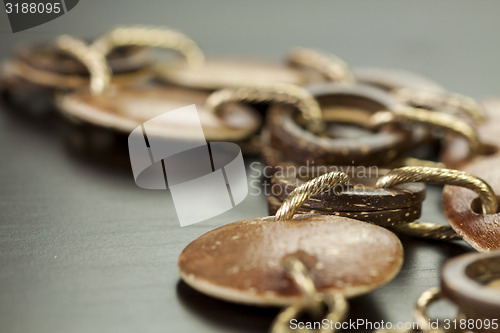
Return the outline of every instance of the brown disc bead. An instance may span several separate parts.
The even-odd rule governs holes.
[[[334,189],[312,196],[302,204],[301,208],[353,212],[361,212],[398,209],[412,207],[420,207],[425,197],[425,185],[421,183],[407,183],[398,185],[392,188],[375,188],[376,181],[390,170],[385,169],[350,166],[336,166],[334,167],[324,167],[302,168],[288,172],[277,172],[272,176],[270,193],[282,202],[295,188],[316,177],[328,172],[337,171],[346,173],[350,179],[350,186],[343,186],[339,185]]]
[[[390,92],[391,91],[401,88],[430,89],[443,91],[443,87],[437,83],[430,79],[413,72],[399,69],[381,68],[373,68],[368,67],[364,68],[355,68],[353,72],[357,80],[361,83],[371,85]]]
[[[299,70],[283,64],[262,61],[248,60],[243,59],[239,60],[231,59],[212,59],[208,58],[203,66],[196,68],[189,66],[183,62],[170,62],[164,65],[159,68],[158,76],[163,80],[171,84],[199,89],[214,90],[218,89],[244,86],[249,84],[266,83],[286,83],[298,85],[302,85],[310,82],[307,74]]]
[[[323,215],[329,215],[346,217],[378,225],[384,227],[390,227],[401,223],[412,222],[419,218],[421,214],[421,203],[412,206],[394,209],[358,211],[345,211],[335,210],[327,208],[323,209],[316,208],[312,209],[301,207],[296,211],[299,213],[307,213]],[[283,203],[276,196],[268,196],[267,198],[269,214],[275,214]]]
[[[478,251],[485,251],[500,250],[500,213],[483,215],[481,208],[481,203],[476,193],[468,189],[461,187],[446,185],[443,190],[443,199],[442,203],[445,214],[451,226],[466,242]],[[467,164],[462,170],[478,176],[491,186],[495,193],[500,193],[500,170],[496,167],[500,162],[500,156],[486,160],[482,160]]]
[[[128,134],[137,127],[148,120],[169,111],[192,104],[196,105],[199,116],[206,140],[216,141],[220,140],[237,141],[246,139],[258,130],[261,122],[260,116],[253,108],[240,104],[229,104],[223,107],[217,115],[203,105],[208,93],[191,89],[168,86],[148,85],[144,84],[131,87],[119,87],[98,95],[93,95],[86,89],[78,90],[61,96],[58,101],[58,105],[62,114],[71,119],[110,129],[117,132]],[[181,138],[189,140],[194,125],[188,120],[180,119],[174,123],[164,123],[151,129],[156,134],[162,137],[168,137]]]
[[[460,312],[464,314],[467,319],[474,319],[474,332],[500,332],[500,327],[496,324],[496,329],[492,320],[500,320],[500,290],[499,286],[500,276],[500,252],[496,252],[476,254],[466,254],[449,260],[444,264],[441,274],[441,287],[443,295],[458,306]]]
[[[293,257],[301,261],[306,267],[318,292],[339,292],[348,297],[364,294],[390,281],[399,272],[403,259],[403,250],[399,239],[390,231],[374,225],[342,217],[306,214],[296,216],[290,220],[278,222],[272,217],[256,218],[232,223],[213,230],[201,236],[186,247],[179,257],[178,265],[181,277],[189,285],[200,292],[223,300],[247,304],[266,306],[281,306],[293,304],[304,297],[285,271],[284,262],[287,258]]]
[[[453,186],[445,186],[443,192],[443,208],[451,226],[468,243],[478,251],[500,250],[500,214],[483,215],[481,211],[481,204],[476,194],[465,188]],[[500,170],[498,166],[500,162],[500,144],[498,140],[498,133],[500,133],[500,100],[496,99],[483,103],[488,113],[488,119],[478,127],[479,136],[486,148],[485,153],[473,156],[469,152],[467,144],[460,137],[448,138],[447,145],[442,156],[443,162],[449,167],[455,167],[478,176],[489,184],[495,193],[500,193]]]
[[[500,143],[498,137],[500,130],[500,98],[493,98],[480,102],[486,113],[486,120],[476,127],[476,131],[483,146],[483,152],[476,155],[471,154],[468,143],[463,137],[451,134],[447,136],[444,145],[440,158],[445,165],[450,168],[463,169],[468,165],[479,161],[493,159],[500,155]]]
[[[308,86],[307,89],[314,95],[321,107],[328,128],[323,135],[319,136],[312,133],[303,128],[296,120],[296,109],[288,105],[277,105],[270,107],[267,115],[266,128],[269,132],[269,136],[263,140],[263,145],[268,145],[274,150],[280,152],[281,160],[303,165],[315,166],[320,165],[350,165],[381,166],[390,164],[409,153],[410,150],[420,145],[428,139],[428,131],[419,126],[407,127],[397,124],[388,124],[376,130],[370,129],[370,116],[377,111],[386,110],[394,110],[401,106],[391,95],[381,90],[369,86],[332,83],[322,83]]]

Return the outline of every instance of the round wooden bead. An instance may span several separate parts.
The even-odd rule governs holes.
[[[233,141],[244,140],[256,132],[260,126],[261,117],[253,108],[240,104],[229,104],[223,107],[219,114],[216,114],[203,105],[208,93],[185,88],[153,85],[142,85],[130,87],[119,87],[111,91],[98,95],[93,95],[87,90],[80,90],[62,96],[59,100],[59,106],[62,113],[67,117],[127,134],[146,121],[169,111],[192,104],[196,105],[206,140],[229,140]],[[193,126],[198,126],[183,118],[179,118],[176,122],[156,124],[152,129],[155,135],[189,140]]]
[[[158,74],[160,78],[169,83],[192,88],[212,90],[225,88],[245,86],[249,84],[268,83],[286,83],[298,85],[302,85],[309,82],[308,76],[303,72],[299,70],[283,64],[260,61],[225,59],[207,59],[206,63],[201,67],[195,68],[183,62],[171,63],[163,65],[159,70]]]
[[[339,292],[348,297],[364,294],[390,281],[399,272],[403,259],[403,250],[399,239],[390,231],[374,225],[342,217],[306,214],[296,216],[291,220],[280,222],[275,221],[273,217],[256,218],[232,223],[213,230],[201,236],[186,247],[179,257],[178,267],[182,278],[188,285],[201,292],[220,299],[240,303],[267,306],[281,306],[291,304],[304,297],[285,271],[283,263],[287,257],[294,257],[302,261],[310,273],[318,292]]]
[[[411,207],[419,207],[425,198],[425,185],[421,183],[409,183],[401,184],[392,188],[375,188],[375,184],[379,178],[387,174],[388,170],[377,168],[368,168],[352,166],[336,166],[332,167],[322,167],[302,168],[288,172],[277,172],[272,176],[270,193],[282,202],[295,188],[316,177],[328,172],[337,171],[345,172],[350,177],[350,186],[337,186],[336,190],[331,190],[312,196],[302,204],[301,208],[352,212],[361,211],[365,212],[370,211],[397,209]]]

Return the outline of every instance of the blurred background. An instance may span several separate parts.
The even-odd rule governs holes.
[[[277,310],[243,307],[213,300],[194,291],[179,281],[176,265],[178,255],[189,242],[214,227],[238,220],[266,215],[265,198],[251,195],[238,207],[216,218],[185,228],[179,228],[171,198],[167,192],[142,190],[136,187],[129,169],[116,169],[97,160],[81,158],[64,147],[58,122],[19,115],[0,106],[0,332],[30,332],[266,332]],[[12,33],[5,12],[0,13],[0,59],[6,59],[17,43],[48,41],[63,33],[83,38],[94,38],[116,25],[139,24],[166,26],[180,30],[195,40],[208,55],[215,55],[282,60],[291,47],[298,46],[318,48],[338,55],[352,67],[363,66],[402,68],[422,74],[438,82],[450,90],[477,98],[500,95],[499,1],[401,1],[397,0],[361,1],[184,1],[80,0],[79,4],[65,15],[42,25],[19,33]],[[404,239],[407,260],[401,273],[393,282],[371,294],[352,301],[351,317],[379,321],[410,321],[414,301],[422,291],[439,283],[439,266],[447,257],[470,250],[461,244],[447,245]],[[425,202],[423,220],[445,222],[440,209],[439,189],[431,189]]]

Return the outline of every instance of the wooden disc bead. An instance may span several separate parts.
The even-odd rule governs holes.
[[[213,90],[225,88],[231,88],[243,86],[250,84],[267,83],[286,83],[298,85],[302,85],[310,82],[307,74],[299,70],[283,64],[269,62],[250,60],[218,59],[207,59],[204,65],[198,68],[193,68],[182,62],[168,63],[159,68],[159,77],[168,83],[183,86],[190,88]]]
[[[475,155],[471,154],[468,143],[462,136],[449,134],[446,138],[441,156],[441,161],[449,168],[463,169],[468,165],[472,164],[479,161],[493,159],[500,155],[500,144],[498,136],[500,132],[500,98],[493,98],[481,102],[486,114],[486,120],[477,126],[476,130],[478,134],[480,142],[483,142],[484,150],[481,154]]]
[[[87,90],[80,90],[62,96],[58,102],[62,113],[71,119],[74,119],[127,134],[146,121],[169,111],[192,104],[196,105],[205,136],[207,140],[235,141],[244,140],[256,132],[260,126],[261,117],[253,108],[240,104],[229,104],[223,107],[218,115],[203,106],[208,93],[185,88],[153,85],[143,85],[130,87],[121,87],[99,95],[93,95]],[[175,123],[164,123],[154,128],[155,134],[165,137],[181,138],[189,140],[192,133],[191,127],[196,125],[180,117]]]
[[[474,319],[474,332],[500,332],[500,327],[491,324],[493,319],[500,320],[500,252],[491,252],[493,253],[471,254],[463,255],[449,260],[444,264],[441,274],[441,286],[443,295],[457,305],[462,313],[469,319]],[[484,326],[488,323],[489,327]]]
[[[350,186],[343,186],[340,191],[326,191],[311,197],[303,203],[301,208],[339,211],[354,212],[358,211],[362,212],[395,209],[420,206],[425,197],[425,185],[422,183],[409,183],[401,184],[392,188],[375,188],[376,181],[389,171],[385,169],[373,168],[368,169],[364,168],[360,170],[355,166],[340,166],[336,167],[327,167],[303,168],[290,172],[278,172],[273,175],[271,182],[271,189],[270,193],[275,196],[278,200],[283,201],[295,188],[312,179],[326,172],[337,171],[345,172],[350,178]]]
[[[267,306],[279,306],[288,305],[300,300],[303,296],[285,271],[283,263],[286,258],[294,257],[302,261],[310,273],[318,292],[339,292],[348,297],[364,294],[390,281],[399,272],[403,259],[403,250],[399,239],[390,231],[374,225],[342,217],[313,215],[297,215],[291,220],[280,222],[275,221],[273,217],[258,218],[231,223],[206,233],[187,246],[179,257],[178,266],[182,278],[188,285],[201,292],[220,299],[240,303]]]
[[[443,192],[443,208],[451,226],[469,244],[478,251],[500,250],[500,214],[482,215],[481,210],[481,204],[476,194],[468,189],[454,186],[445,186]],[[498,140],[498,133],[500,133],[500,98],[483,103],[488,113],[488,120],[479,125],[478,132],[482,141],[487,145],[488,149],[485,154],[473,156],[469,153],[467,145],[461,138],[449,138],[442,159],[448,167],[457,167],[472,174],[476,175],[488,183],[496,194],[500,193],[500,144]]]
[[[335,210],[327,208],[323,209],[318,208],[312,209],[301,207],[296,211],[299,213],[309,213],[314,214],[340,216],[350,218],[370,223],[384,227],[390,227],[401,223],[412,222],[419,218],[421,214],[421,203],[412,206],[394,209],[377,210],[367,211],[345,211]],[[281,206],[283,202],[274,196],[267,196],[268,208],[268,213],[272,215],[276,213]]]

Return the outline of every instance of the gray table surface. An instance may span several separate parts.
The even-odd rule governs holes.
[[[266,214],[265,198],[252,191],[245,201],[230,212],[199,224],[182,228],[178,224],[171,198],[166,191],[147,191],[136,187],[129,168],[115,168],[98,159],[81,156],[65,146],[61,129],[65,125],[56,117],[39,117],[1,109],[0,120],[0,333],[43,332],[265,332],[275,314],[275,310],[244,307],[217,301],[197,293],[179,281],[176,265],[178,255],[187,244],[206,231],[229,222]],[[207,53],[279,60],[292,46],[311,46],[338,54],[353,66],[371,66],[405,68],[429,76],[452,90],[479,98],[500,94],[500,46],[498,42],[500,2],[496,1],[278,1],[99,1],[81,0],[75,9],[58,19],[28,31],[12,34],[4,13],[0,13],[0,57],[5,58],[17,42],[47,40],[63,33],[86,37],[94,36],[117,24],[142,23],[175,27],[198,41]],[[351,317],[379,321],[410,321],[414,301],[423,290],[438,285],[440,264],[448,258],[471,250],[463,244],[445,244],[403,239],[406,253],[404,267],[395,280],[377,291],[351,301]],[[421,220],[446,222],[440,208],[439,188],[430,188]]]

